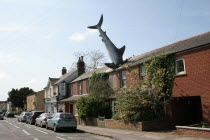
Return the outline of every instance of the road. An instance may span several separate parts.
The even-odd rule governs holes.
[[[90,134],[83,131],[79,131],[79,130],[75,132],[67,131],[54,132],[53,130],[48,130],[45,128],[36,127],[36,126],[20,122],[17,121],[17,118],[7,118],[4,120],[0,120],[0,140],[67,140],[71,139],[78,140],[110,140],[111,138],[101,136],[97,135]]]

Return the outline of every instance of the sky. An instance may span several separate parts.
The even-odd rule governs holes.
[[[47,84],[49,77],[57,78],[61,76],[61,71],[62,67],[70,68],[72,63],[75,61],[74,52],[93,50],[99,50],[105,54],[109,63],[110,61],[107,52],[97,30],[88,30],[86,26],[91,26],[97,24],[102,13],[104,17],[102,28],[107,34],[114,44],[119,48],[126,44],[126,49],[124,54],[124,58],[138,55],[173,43],[208,31],[210,30],[210,12],[209,8],[210,4],[210,0],[119,0],[54,0],[0,0],[0,101],[6,100],[8,92],[13,88],[29,87],[36,91],[42,90]]]

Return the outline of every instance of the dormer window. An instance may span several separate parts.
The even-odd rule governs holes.
[[[176,72],[176,75],[186,74],[185,66],[185,62],[183,58],[179,59],[177,59],[176,62],[176,70],[175,68]]]

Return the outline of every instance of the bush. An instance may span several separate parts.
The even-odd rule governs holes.
[[[112,117],[113,120],[120,120],[119,113],[120,112],[116,112]]]
[[[97,118],[99,116],[105,116],[105,118],[110,118],[111,114],[111,108],[109,102],[107,102],[101,98],[100,98],[96,96],[88,96],[86,97],[82,97],[78,100],[76,105],[78,110],[78,114],[81,119],[86,121],[89,120],[94,119],[92,118]]]

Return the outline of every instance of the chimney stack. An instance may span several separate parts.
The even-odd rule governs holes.
[[[77,64],[78,76],[82,75],[85,71],[85,64],[83,60],[83,56],[82,56],[80,57],[79,58]]]
[[[67,71],[66,67],[63,67],[62,70],[62,75],[66,74]]]

